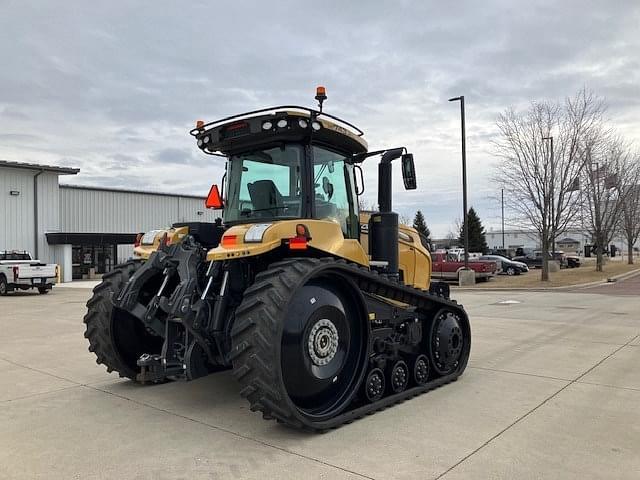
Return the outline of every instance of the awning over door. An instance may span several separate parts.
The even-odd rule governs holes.
[[[47,241],[49,245],[59,245],[63,244],[82,245],[117,244],[134,244],[137,234],[135,233],[70,233],[57,232],[53,233],[46,233]]]

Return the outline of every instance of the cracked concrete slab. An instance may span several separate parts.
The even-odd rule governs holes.
[[[589,478],[624,476],[639,469],[631,451],[640,451],[636,408],[639,391],[627,390],[638,383],[637,369],[640,339],[610,355],[640,332],[634,298],[591,294],[550,292],[453,292],[468,309],[474,334],[469,368],[457,382],[321,435],[291,431],[250,411],[229,371],[193,381],[143,387],[107,374],[87,350],[82,319],[89,290],[59,288],[47,295],[4,297],[13,318],[0,317],[3,341],[0,345],[0,363],[0,390],[7,399],[0,410],[0,478],[177,478],[435,478],[448,471],[445,478]],[[559,392],[573,379],[591,369],[580,381],[615,385],[612,388],[578,382]],[[494,303],[511,297],[523,303],[499,306]]]
[[[358,479],[362,476],[281,450],[268,445],[222,431],[200,423],[147,407],[85,387],[81,387],[5,404],[0,411],[0,478],[23,479],[79,478],[194,479],[228,478],[261,479],[289,478],[294,471],[305,478],[346,479]]]
[[[637,407],[640,401],[640,392],[607,387],[574,383],[528,416],[442,477],[446,480],[478,478],[523,479],[588,479],[599,480],[604,478],[637,479],[640,471],[640,458],[638,454],[640,443],[640,411]]]

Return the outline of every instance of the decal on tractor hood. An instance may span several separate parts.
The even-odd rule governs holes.
[[[258,243],[262,242],[263,237],[264,233],[273,223],[260,223],[258,224],[253,224],[246,232],[244,238],[244,243]]]

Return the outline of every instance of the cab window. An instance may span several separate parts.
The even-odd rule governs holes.
[[[316,218],[334,221],[340,225],[345,238],[358,238],[358,219],[357,206],[354,201],[355,196],[353,188],[353,167],[345,161],[344,155],[319,147],[313,146],[314,172],[314,190],[316,214]]]

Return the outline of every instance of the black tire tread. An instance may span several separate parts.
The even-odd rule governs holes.
[[[135,381],[137,372],[128,367],[120,358],[113,344],[110,329],[111,314],[113,306],[112,301],[113,295],[117,293],[141,265],[140,261],[132,260],[115,267],[113,271],[103,275],[102,282],[93,289],[93,295],[86,304],[88,310],[83,320],[86,326],[84,336],[89,342],[89,351],[96,355],[96,363],[105,365],[109,373],[116,371],[120,377],[127,378]]]
[[[454,301],[405,285],[377,272],[348,263],[344,260],[328,258],[293,258],[274,263],[265,271],[256,276],[255,283],[247,288],[242,302],[236,311],[234,324],[231,331],[232,347],[230,355],[233,365],[233,374],[241,387],[241,395],[248,400],[252,411],[260,411],[265,419],[274,419],[295,428],[313,431],[322,431],[354,420],[457,379],[466,366],[466,358],[458,372],[421,387],[416,387],[383,399],[378,402],[338,416],[335,420],[319,426],[306,422],[298,413],[288,398],[282,379],[279,362],[280,334],[280,321],[284,317],[289,300],[303,283],[304,279],[316,269],[331,264],[345,268],[355,277],[360,288],[364,291],[408,302],[419,299],[425,305],[429,302],[448,306],[463,312],[462,308]]]

